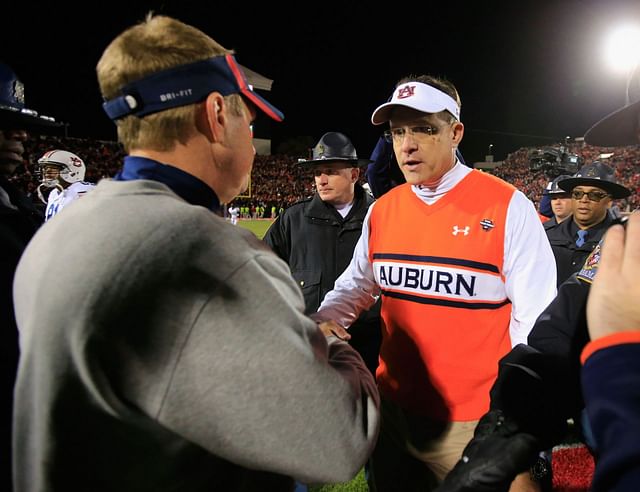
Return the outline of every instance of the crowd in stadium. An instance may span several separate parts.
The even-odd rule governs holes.
[[[621,210],[636,210],[640,205],[640,199],[638,193],[640,185],[640,168],[638,164],[640,155],[640,149],[636,146],[613,148],[604,148],[592,146],[579,142],[575,142],[564,145],[567,152],[573,153],[584,159],[584,163],[590,163],[598,159],[602,154],[606,155],[611,154],[605,162],[615,169],[617,181],[632,191],[631,197],[617,204]],[[521,148],[507,156],[502,165],[496,167],[493,173],[515,186],[529,197],[534,203],[538,203],[545,187],[549,181],[542,172],[532,172],[530,168],[529,159],[531,148]]]
[[[254,163],[250,190],[234,201],[236,205],[253,209],[259,206],[264,207],[263,218],[270,218],[272,207],[279,211],[300,200],[313,194],[312,180],[305,169],[298,165],[298,158],[282,155],[257,155]],[[37,158],[47,151],[56,148],[64,149],[79,155],[87,165],[86,181],[95,183],[102,178],[115,176],[120,167],[125,154],[117,142],[44,135],[31,139],[26,146],[24,168],[17,173],[14,179],[37,201],[35,190],[39,183],[36,168]],[[622,211],[636,210],[640,205],[640,148],[634,146],[615,148],[604,148],[587,145],[581,142],[563,144],[566,151],[578,155],[587,163],[597,160],[602,154],[611,154],[605,161],[615,169],[618,182],[633,191],[631,196],[617,204]],[[507,156],[501,165],[497,166],[492,172],[515,186],[524,193],[537,205],[544,189],[550,179],[540,171],[531,171],[528,158],[533,148],[521,148]]]

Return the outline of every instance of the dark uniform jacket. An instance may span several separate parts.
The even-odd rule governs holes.
[[[557,296],[540,315],[528,337],[528,346],[518,345],[500,361],[498,378],[491,391],[491,406],[505,411],[506,415],[516,421],[518,429],[529,433],[536,437],[540,444],[538,451],[552,447],[566,437],[566,423],[569,418],[578,419],[584,406],[581,382],[581,369],[580,354],[589,340],[586,316],[586,305],[592,281],[596,276],[600,255],[599,245],[577,272],[559,286]]]
[[[640,421],[640,343],[625,343],[602,349],[591,355],[583,367],[582,376],[583,387],[588,404],[588,413],[593,433],[598,444],[599,459],[596,467],[592,491],[636,492],[640,490]]]
[[[305,301],[305,314],[315,313],[326,294],[333,289],[335,281],[350,263],[356,245],[360,237],[365,216],[369,207],[375,201],[360,185],[356,183],[354,204],[348,215],[344,219],[333,206],[322,201],[318,194],[292,205],[279,216],[266,233],[264,240],[289,266],[293,276],[302,290]],[[368,367],[372,369],[377,367],[379,346],[381,337],[378,301],[369,311],[363,313],[349,329],[352,338],[350,342],[363,357]]]
[[[556,227],[559,225],[555,216],[553,216],[543,223],[543,228],[544,226],[545,231],[547,231],[552,228]]]
[[[608,213],[602,222],[589,229],[585,242],[581,247],[576,246],[577,232],[579,228],[572,218],[568,218],[555,227],[545,227],[546,232],[552,248],[556,262],[557,270],[557,282],[559,286],[574,273],[580,270],[586,259],[601,239],[604,233],[610,226],[614,220]]]
[[[2,335],[0,342],[1,367],[0,388],[0,421],[0,454],[8,458],[11,454],[11,438],[13,391],[19,358],[18,333],[15,319],[12,293],[14,276],[17,265],[26,246],[43,221],[43,215],[23,192],[7,180],[4,176],[0,176],[0,186],[14,207],[9,206],[4,200],[0,200],[0,328]],[[0,490],[12,490],[11,481],[11,463],[9,459],[3,459],[0,463]]]

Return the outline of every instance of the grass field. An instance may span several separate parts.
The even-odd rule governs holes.
[[[238,221],[238,225],[251,231],[260,239],[262,239],[269,227],[273,221],[270,219],[262,219],[258,220],[246,219],[242,219]]]
[[[368,492],[369,489],[364,476],[364,470],[361,470],[357,476],[352,481],[342,484],[318,486],[309,486],[309,492]]]
[[[351,481],[343,484],[331,485],[325,485],[309,486],[309,492],[368,492],[368,487],[364,475],[364,471],[363,470]],[[269,219],[253,220],[247,219],[238,221],[238,226],[248,229],[256,235],[259,239],[263,238],[266,232],[273,221]]]

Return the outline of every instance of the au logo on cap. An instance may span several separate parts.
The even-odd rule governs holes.
[[[413,86],[405,85],[404,87],[400,88],[399,87],[397,99],[402,99],[410,97],[415,95],[415,86]]]

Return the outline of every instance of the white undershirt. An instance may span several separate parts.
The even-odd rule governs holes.
[[[345,218],[353,207],[353,200],[352,202],[342,205],[334,205],[334,207],[343,218]]]

